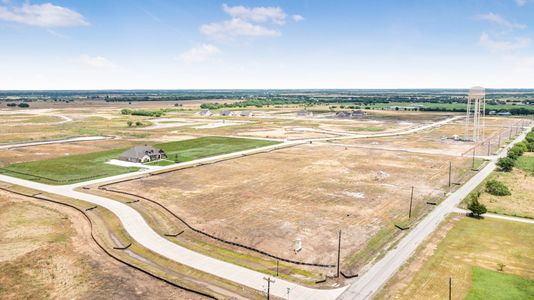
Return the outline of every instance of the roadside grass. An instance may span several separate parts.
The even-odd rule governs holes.
[[[515,167],[528,172],[534,172],[534,156],[532,155],[526,155],[530,153],[525,153],[525,155],[521,156],[516,160]]]
[[[217,137],[201,137],[201,138],[165,143],[153,145],[165,151],[169,160],[174,160],[180,162],[184,162],[216,155],[226,154],[228,153],[250,149],[272,145],[279,143],[280,142],[261,140],[239,138]]]
[[[469,292],[465,298],[465,300],[476,300],[521,299],[534,299],[534,280],[530,280],[520,276],[490,270],[478,267],[474,267],[472,271],[472,286]]]
[[[176,163],[174,161],[163,159],[165,160],[160,160],[147,163],[145,163],[145,165],[154,166],[166,166],[171,165]]]
[[[140,168],[132,167],[123,167],[106,164],[105,162],[120,155],[125,149],[112,150],[78,155],[67,156],[58,158],[20,163],[10,165],[0,170],[0,172],[10,176],[36,181],[37,182],[56,185],[80,182],[92,179],[100,178],[137,171]]]
[[[503,172],[495,171],[482,183],[478,189],[482,191],[480,198],[480,202],[487,206],[488,212],[519,217],[530,218],[534,218],[534,206],[532,205],[533,201],[534,187],[532,184],[533,175],[529,172],[525,171],[520,168],[515,168],[510,172]],[[498,196],[492,195],[485,191],[485,185],[488,180],[496,180],[500,181],[510,189],[511,195],[503,196]]]
[[[410,264],[405,267],[415,272],[414,276],[399,278],[395,277],[391,280],[404,280],[400,290],[395,292],[395,299],[446,299],[448,295],[448,280],[450,276],[453,281],[453,291],[455,299],[463,299],[474,285],[472,281],[474,267],[497,270],[499,263],[505,264],[504,273],[525,277],[525,279],[534,280],[534,271],[532,267],[534,263],[534,227],[530,224],[494,219],[477,219],[462,217],[448,233],[446,237],[434,246],[429,248],[434,252],[420,252],[425,248],[420,247],[414,256]],[[425,256],[431,254],[430,258]]]

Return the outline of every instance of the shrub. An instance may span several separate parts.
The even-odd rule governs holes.
[[[31,106],[27,103],[20,103],[19,105],[18,103],[18,107],[23,108],[28,108]]]
[[[470,194],[467,207],[471,212],[472,216],[479,217],[483,214],[487,212],[487,209],[484,204],[481,204],[478,199],[480,194],[478,191],[478,193],[474,193]]]
[[[497,163],[497,165],[500,169],[502,171],[506,172],[510,172],[513,168],[515,164],[515,161],[512,159],[508,157],[503,157],[505,158],[500,158]]]
[[[513,160],[515,160],[523,154],[523,153],[522,149],[513,147],[508,151],[507,156],[507,157]]]
[[[127,123],[128,127],[132,127],[133,123],[131,120],[128,120]]]
[[[491,194],[497,196],[506,196],[511,195],[511,193],[507,186],[502,183],[502,182],[495,180],[489,180],[486,184],[486,191]]]
[[[15,107],[16,105],[16,103],[7,103],[7,106],[10,107]]]
[[[521,154],[522,155],[523,153],[528,151],[528,149],[527,144],[523,141],[518,143],[512,148],[514,148],[518,149],[522,151]]]
[[[144,124],[140,121],[136,121],[135,124],[137,126],[141,126]]]

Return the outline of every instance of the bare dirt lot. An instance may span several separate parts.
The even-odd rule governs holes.
[[[468,152],[476,145],[472,142],[457,141],[452,138],[454,134],[463,136],[465,128],[463,124],[459,123],[453,123],[406,136],[360,139],[339,141],[335,142],[371,148],[420,152],[445,155],[468,156],[472,155],[472,151]],[[492,143],[488,146],[487,142],[483,145],[478,145],[476,155],[487,155],[488,147],[490,147],[490,154],[497,150],[498,138],[498,134],[501,133],[501,144],[503,144],[508,137],[509,128],[508,127],[510,123],[516,121],[502,118],[498,119],[487,119],[487,124],[492,126],[488,126],[485,130],[485,136],[492,139]]]
[[[158,201],[198,228],[225,239],[249,245],[282,257],[303,261],[330,264],[335,262],[338,229],[344,230],[342,257],[347,257],[364,247],[371,237],[386,226],[393,228],[393,222],[407,218],[411,186],[415,185],[414,202],[414,215],[423,211],[427,201],[443,196],[443,189],[447,182],[448,161],[436,156],[364,149],[349,149],[339,146],[309,144],[292,148],[179,171],[116,184],[111,188],[124,191],[134,191],[138,194]],[[469,165],[468,159],[454,157],[455,173],[460,171],[460,166]],[[302,239],[303,249],[297,255],[293,251],[293,243],[296,238]]]
[[[88,225],[83,218],[68,209],[28,200],[21,196],[0,192],[0,299],[127,299],[202,299],[200,296],[172,287],[115,261],[103,254],[90,238]]]

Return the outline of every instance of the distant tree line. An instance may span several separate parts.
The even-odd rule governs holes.
[[[157,117],[161,117],[163,114],[164,116],[164,111],[160,110],[138,110],[126,109],[122,109],[121,112],[122,115],[127,115],[142,116]]]

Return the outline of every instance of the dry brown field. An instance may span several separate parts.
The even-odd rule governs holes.
[[[335,263],[338,230],[343,230],[343,257],[350,261],[348,268],[362,262],[350,258],[364,248],[369,240],[383,228],[393,228],[394,223],[407,219],[411,187],[415,185],[414,202],[414,218],[427,211],[426,201],[436,201],[443,196],[448,178],[448,161],[438,156],[366,149],[357,149],[321,144],[310,144],[264,154],[260,154],[190,169],[183,170],[112,185],[113,190],[133,191],[137,194],[155,200],[164,205],[196,227],[222,238],[258,248],[276,255],[296,260],[328,264]],[[455,176],[465,171],[469,164],[469,159],[453,158]],[[302,239],[303,249],[296,255],[291,246],[296,238]]]
[[[40,203],[0,191],[0,299],[147,299],[205,299],[199,296],[173,287],[117,262],[104,254],[91,239],[89,226],[83,218],[69,209],[44,203]]]

